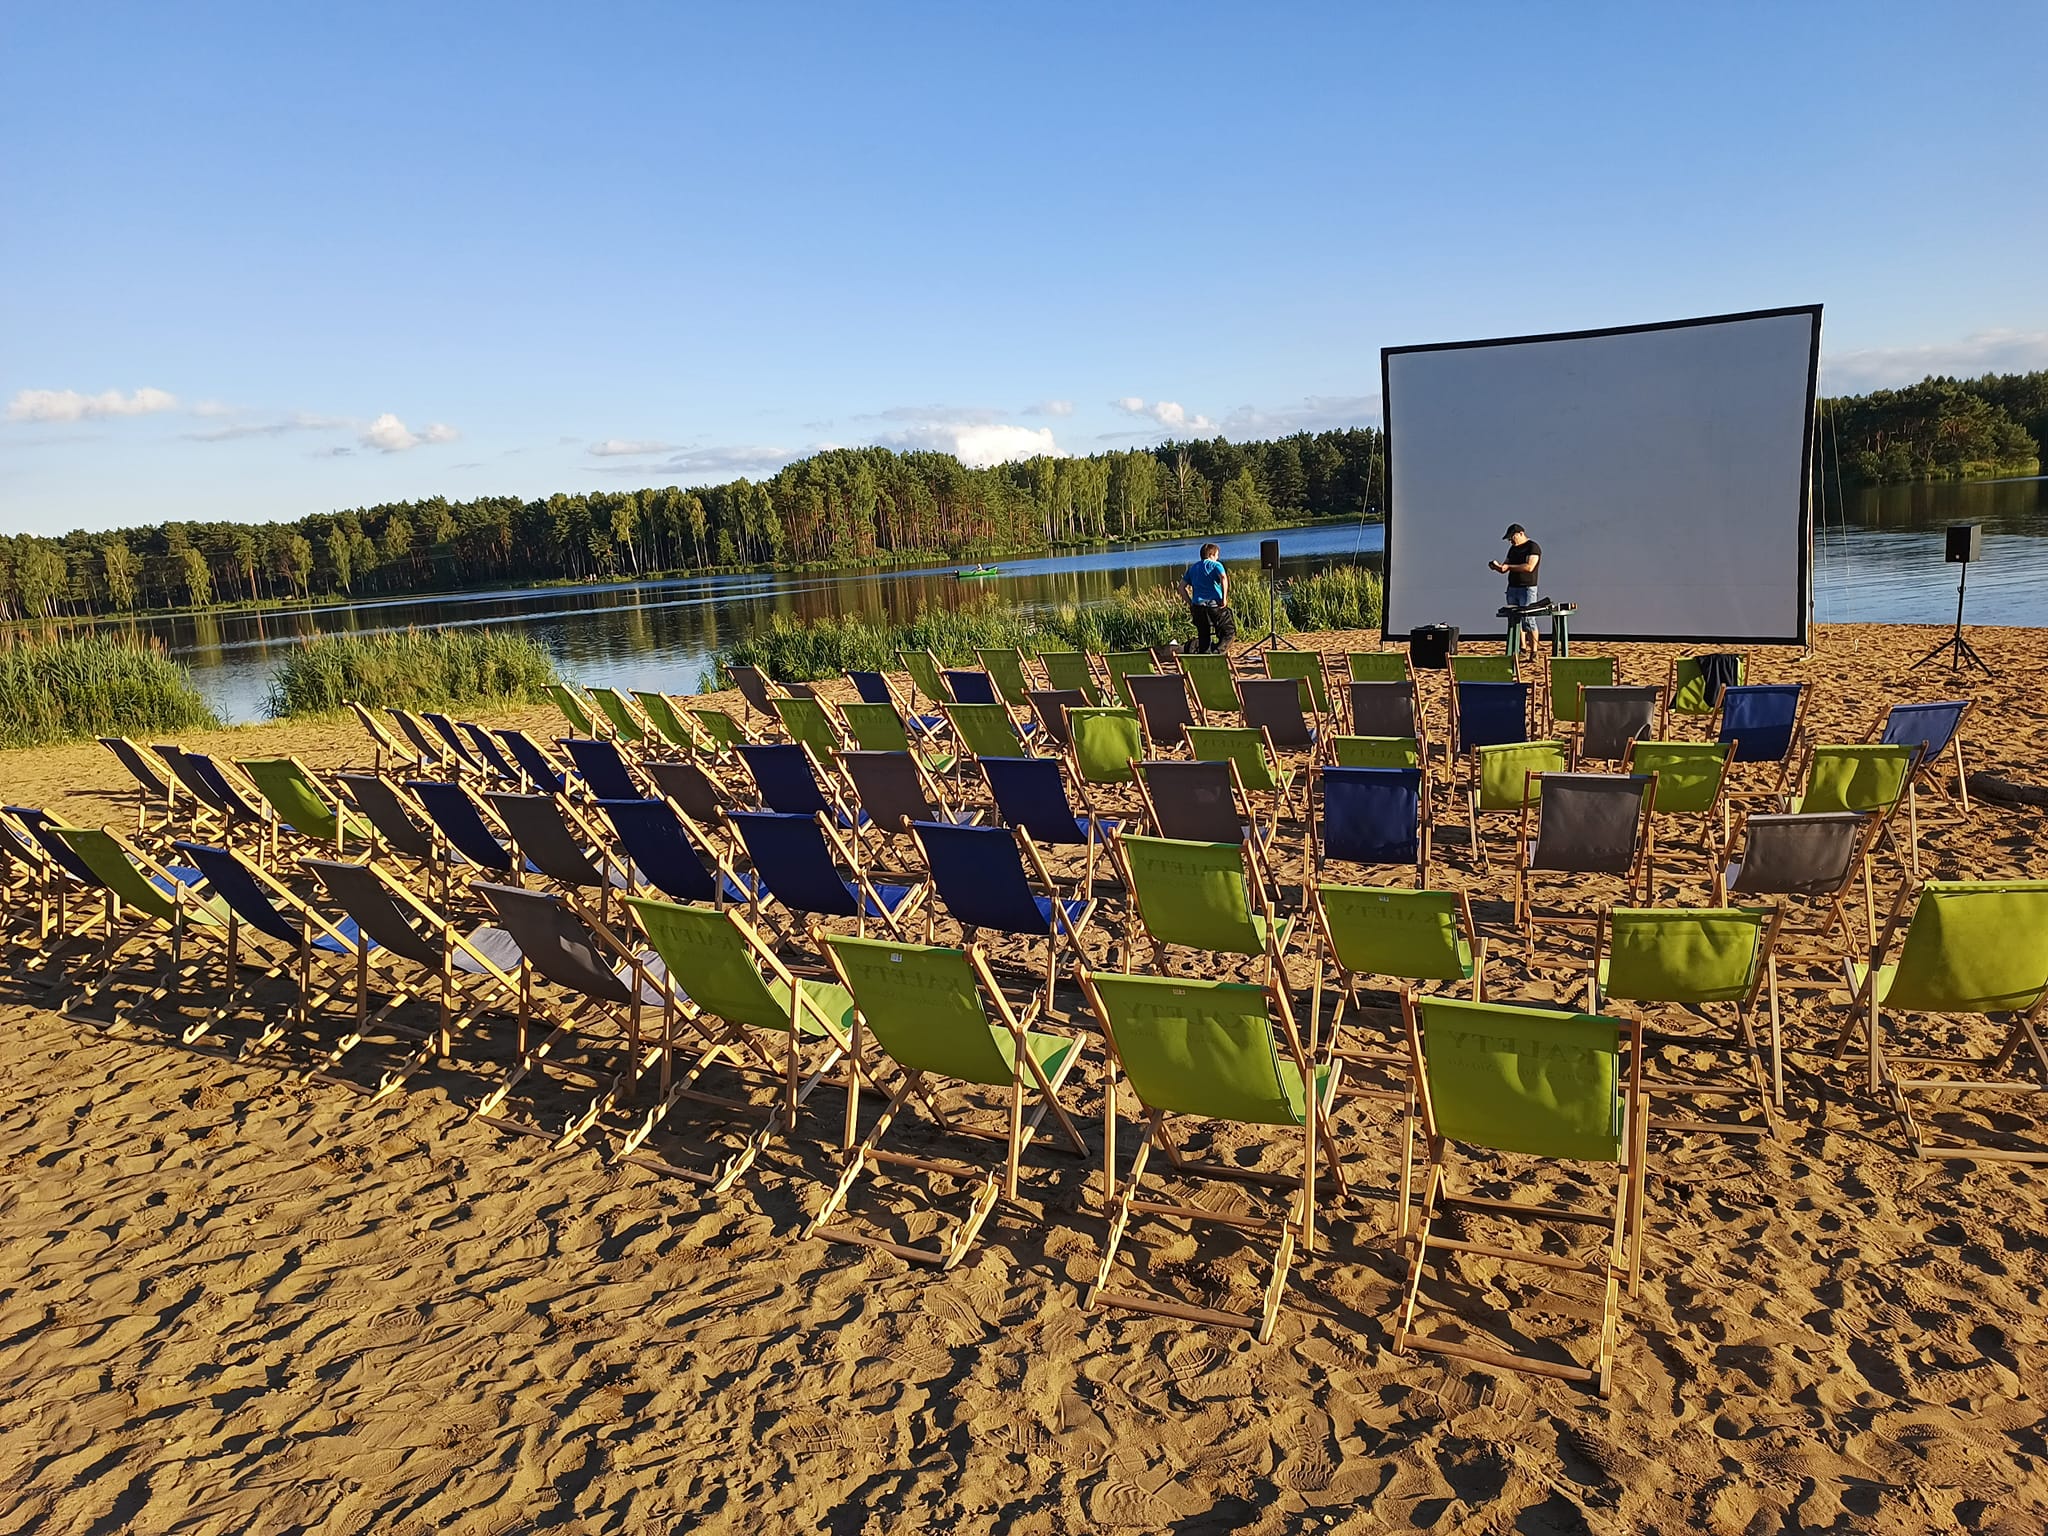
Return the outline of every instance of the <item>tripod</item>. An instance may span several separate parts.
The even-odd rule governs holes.
[[[1250,647],[1243,654],[1253,656],[1275,649],[1295,650],[1300,648],[1279,635],[1277,627],[1280,610],[1278,591],[1279,573],[1276,563],[1267,566],[1265,572],[1268,588],[1269,631],[1267,636]]]
[[[1960,565],[1957,612],[1952,636],[1937,645],[1913,664],[1915,670],[1948,653],[1950,674],[1956,673],[1965,660],[1988,676],[1994,675],[1965,638],[1962,630],[1968,561],[1962,561]]]

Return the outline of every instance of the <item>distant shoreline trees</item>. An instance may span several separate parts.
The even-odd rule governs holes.
[[[2048,441],[2048,370],[2019,374],[1989,374],[1970,381],[1933,376],[1907,388],[1823,401],[1822,442],[1825,453],[1836,455],[1845,481],[1874,484],[1937,479],[1963,479],[2034,473],[2039,467],[2043,443]]]
[[[1114,538],[1254,530],[1303,515],[1357,515],[1383,502],[1378,430],[1354,428],[1241,444],[1218,438],[1074,458],[1039,458],[976,470],[945,454],[866,448],[829,450],[790,464],[771,477],[710,486],[449,501],[445,498],[358,508],[277,523],[183,522],[63,536],[0,536],[0,620],[83,618],[241,603],[396,596],[499,584],[600,580],[772,565],[858,566],[1003,556]]]

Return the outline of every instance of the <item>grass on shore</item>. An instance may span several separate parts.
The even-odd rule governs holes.
[[[274,719],[339,711],[352,701],[375,707],[433,709],[474,704],[535,701],[557,674],[545,648],[526,636],[486,629],[396,631],[378,635],[329,635],[310,640],[291,652],[272,676],[266,708]]]
[[[195,688],[186,670],[157,651],[97,635],[0,647],[0,748],[35,746],[110,735],[156,735],[218,727],[219,721]]]
[[[771,625],[720,650],[715,684],[729,686],[731,663],[758,665],[779,681],[798,682],[838,676],[849,670],[896,670],[899,651],[929,649],[949,664],[973,665],[977,648],[1000,649],[1117,651],[1193,640],[1193,623],[1177,590],[1159,587],[1084,606],[1069,604],[1045,611],[1002,601],[955,609],[926,608],[908,623],[885,624],[861,617],[835,617],[809,623],[778,617]],[[1380,623],[1382,588],[1376,571],[1341,565],[1282,585],[1278,631],[1375,628]],[[1268,595],[1263,584],[1242,581],[1235,586],[1233,605],[1241,639],[1265,633],[1268,626]]]

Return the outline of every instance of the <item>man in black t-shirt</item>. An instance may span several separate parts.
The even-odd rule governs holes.
[[[1527,608],[1536,604],[1539,598],[1537,571],[1542,552],[1539,544],[1528,536],[1521,524],[1515,523],[1510,525],[1503,536],[1510,546],[1505,560],[1489,562],[1490,569],[1507,574],[1506,606]],[[1533,653],[1537,640],[1537,632],[1533,621],[1525,621],[1522,628],[1524,646]]]

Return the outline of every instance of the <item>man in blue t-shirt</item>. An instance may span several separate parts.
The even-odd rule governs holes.
[[[1212,542],[1201,546],[1198,561],[1189,567],[1183,576],[1183,589],[1189,603],[1196,637],[1190,652],[1198,654],[1220,651],[1235,637],[1235,620],[1228,607],[1229,576],[1219,559],[1221,546]]]

